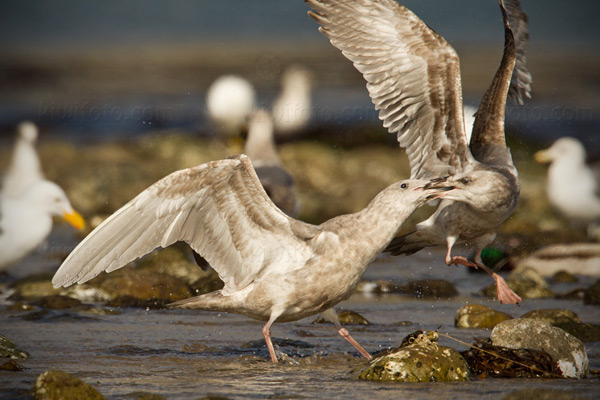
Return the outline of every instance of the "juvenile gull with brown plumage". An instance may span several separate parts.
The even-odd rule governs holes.
[[[431,217],[417,226],[417,231],[394,239],[387,251],[393,254],[411,254],[425,247],[445,244],[447,248],[446,263],[480,267],[492,275],[497,284],[499,300],[504,303],[516,303],[522,301],[507,285],[503,279],[484,265],[481,259],[481,250],[495,238],[498,228],[511,214],[517,204],[520,188],[517,172],[505,142],[504,121],[506,99],[509,94],[520,103],[529,95],[531,78],[525,67],[525,48],[528,40],[527,17],[516,0],[499,2],[504,21],[505,46],[501,64],[477,111],[469,147],[465,132],[459,59],[455,51],[446,41],[406,8],[393,0],[306,0],[313,10],[308,12],[321,26],[320,30],[360,71],[367,82],[367,88],[384,126],[397,135],[399,145],[407,150],[413,179],[428,179],[436,176],[453,175],[465,196],[462,202],[443,200]],[[454,243],[476,243],[475,264],[464,257],[450,256]]]
[[[111,272],[159,247],[166,247],[178,241],[184,241],[209,262],[226,285],[223,289],[174,303],[173,307],[238,313],[266,322],[262,330],[272,362],[278,361],[270,337],[270,326],[276,321],[293,321],[319,313],[333,321],[340,335],[350,342],[365,358],[371,358],[368,352],[354,340],[340,324],[332,307],[351,295],[368,265],[386,246],[409,215],[418,207],[431,198],[456,194],[448,182],[433,182],[425,180],[408,180],[393,184],[379,193],[366,208],[358,213],[336,217],[317,226],[292,219],[275,206],[262,187],[248,157],[240,154],[229,159],[211,162],[176,172],[155,183],[117,211],[85,238],[67,258],[53,277],[52,284],[57,287],[86,282],[104,271]]]

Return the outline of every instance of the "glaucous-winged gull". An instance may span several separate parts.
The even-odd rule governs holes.
[[[218,131],[228,137],[234,137],[242,133],[244,127],[255,106],[255,98],[256,96],[254,88],[246,79],[233,75],[225,75],[216,79],[210,86],[207,92],[206,103],[207,111],[210,118]]]
[[[285,135],[296,133],[308,124],[311,116],[311,74],[307,69],[299,66],[291,66],[285,70],[281,80],[282,86],[281,92],[272,105],[272,112],[275,130],[279,134]]]
[[[459,195],[448,182],[437,180],[408,180],[393,184],[382,191],[361,212],[336,217],[317,226],[292,219],[275,206],[262,187],[248,157],[241,155],[176,172],[155,183],[117,211],[86,237],[66,259],[53,278],[52,283],[57,287],[86,282],[104,271],[111,272],[159,247],[166,247],[178,241],[184,241],[209,262],[225,283],[224,289],[174,303],[173,307],[239,313],[258,320],[267,321],[262,330],[272,362],[278,361],[270,337],[270,326],[276,321],[287,322],[322,313],[334,322],[339,334],[347,340],[365,357],[371,357],[339,323],[333,307],[351,295],[368,265],[394,236],[404,221],[416,208],[432,198]]]
[[[385,128],[396,135],[400,146],[406,149],[413,179],[425,179],[436,176],[453,175],[459,188],[464,189],[465,202],[442,200],[433,216],[417,225],[416,232],[395,238],[386,250],[394,254],[411,254],[425,247],[445,244],[447,248],[446,263],[479,267],[490,273],[497,283],[499,300],[504,303],[517,303],[522,300],[509,288],[504,279],[484,265],[481,259],[481,250],[494,239],[498,228],[511,214],[517,204],[520,188],[517,171],[505,142],[504,119],[507,94],[520,103],[529,96],[531,77],[525,66],[525,48],[528,42],[527,17],[517,0],[499,1],[504,21],[505,46],[501,64],[477,111],[469,147],[465,131],[459,59],[454,49],[441,37],[409,10],[394,0],[306,0],[312,9],[309,13],[321,26],[320,31],[351,61],[367,82],[367,88]],[[474,263],[463,257],[450,255],[455,243],[476,243],[477,248]]]

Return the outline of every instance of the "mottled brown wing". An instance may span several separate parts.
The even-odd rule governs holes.
[[[306,0],[313,10],[309,13],[321,26],[320,31],[351,61],[367,82],[367,88],[384,126],[392,133],[396,133],[399,144],[405,149],[410,161],[412,178],[427,178],[449,174],[463,170],[472,159],[467,146],[464,129],[459,60],[455,51],[442,37],[432,30],[410,11],[393,0]]]

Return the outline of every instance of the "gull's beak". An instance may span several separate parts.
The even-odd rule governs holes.
[[[449,177],[442,177],[440,178],[436,178],[431,180],[426,184],[424,185],[423,190],[429,190],[434,189],[437,193],[429,195],[427,198],[427,201],[440,198],[444,197],[446,191],[447,192],[455,189],[455,187],[451,186],[446,183],[448,178]]]
[[[551,162],[552,159],[550,155],[548,150],[543,150],[536,152],[534,155],[534,159],[539,163],[547,163]]]
[[[63,214],[63,218],[75,228],[79,230],[83,229],[85,226],[85,222],[82,216],[77,212],[73,210],[70,213],[66,212]]]

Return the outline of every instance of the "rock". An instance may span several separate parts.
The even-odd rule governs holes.
[[[67,288],[63,288],[60,292],[61,295],[69,297],[78,300],[83,303],[104,303],[110,301],[113,297],[103,290],[94,287],[88,284],[77,284],[71,286]]]
[[[192,249],[184,243],[177,243],[175,245],[156,251],[136,262],[136,268],[140,269],[149,270],[159,273],[166,274],[181,279],[190,285],[199,280],[215,274],[214,270],[204,271],[192,260]]]
[[[584,304],[591,305],[600,305],[600,279],[596,280],[594,284],[587,289],[584,293]]]
[[[24,371],[22,370],[26,369],[12,359],[7,361],[0,365],[0,371],[4,371],[17,372]]]
[[[357,287],[357,291],[362,293],[373,294],[380,294],[395,293],[400,291],[400,286],[394,282],[383,280],[378,280],[374,281],[361,281]]]
[[[539,310],[533,310],[528,312],[521,316],[521,318],[535,318],[544,320],[554,325],[558,323],[581,322],[577,314],[570,310],[564,309],[541,309]]]
[[[533,399],[538,400],[582,400],[586,398],[578,396],[578,392],[574,390],[566,390],[539,388],[528,388],[526,389],[522,389],[511,392],[502,397],[502,400],[529,400]]]
[[[551,278],[551,282],[555,284],[560,283],[575,283],[579,281],[579,279],[574,275],[566,271],[562,270],[561,271],[557,271]]]
[[[537,319],[527,319],[519,318],[499,323],[492,331],[491,336],[492,344],[513,349],[526,349],[546,351],[561,370],[563,376],[571,378],[582,378],[586,376],[589,370],[589,363],[585,347],[581,341],[563,330],[553,326],[548,322]]]
[[[413,295],[419,298],[427,298],[444,299],[454,297],[458,295],[458,292],[452,283],[444,280],[430,279],[425,280],[419,280],[411,282],[399,288],[400,292]]]
[[[225,286],[223,282],[218,276],[217,272],[211,269],[212,270],[207,271],[204,276],[200,277],[197,281],[193,282],[190,287],[195,297],[204,294],[217,290],[221,289]],[[202,271],[199,267],[195,267],[199,270]]]
[[[583,323],[579,322],[560,322],[558,323],[553,323],[553,325],[559,328],[564,330],[575,337],[583,342],[596,342],[600,341],[600,325],[596,324]]]
[[[408,344],[385,355],[374,359],[358,375],[357,379],[387,382],[452,382],[470,380],[470,374],[468,364],[456,350],[444,346],[440,346],[424,332],[408,337],[404,342]]]
[[[60,294],[60,289],[54,289],[52,285],[50,276],[32,276],[19,281],[15,287],[15,292],[9,298],[13,300],[25,300],[29,301],[38,299],[47,296]]]
[[[68,309],[82,305],[80,301],[66,296],[58,295],[51,295],[43,297],[37,301],[38,305],[44,308],[53,309]]]
[[[172,302],[190,297],[192,293],[188,285],[183,281],[167,274],[155,272],[150,270],[126,267],[109,274],[102,274],[89,282],[90,285],[100,288],[114,298],[126,296],[141,300],[162,299]]]
[[[344,325],[370,325],[370,322],[358,313],[350,310],[345,310],[337,313],[337,314],[341,324]],[[317,319],[313,321],[313,324],[331,323],[331,322],[322,317],[318,317]]]
[[[476,375],[482,380],[488,377],[511,378],[557,378],[562,376],[560,371],[550,355],[546,351],[526,349],[510,349],[505,347],[493,345],[489,339],[479,339],[469,349],[460,353],[469,365],[471,372]]]
[[[468,304],[457,310],[455,317],[455,326],[461,328],[491,329],[499,323],[506,320],[513,319],[509,314],[494,310],[488,306],[476,304]]]
[[[556,295],[556,298],[562,300],[583,300],[585,293],[586,289],[582,288],[576,288],[565,293]]]
[[[23,359],[29,358],[29,353],[28,353],[17,346],[16,344],[6,337],[0,334],[0,358]]]
[[[525,299],[546,298],[554,298],[555,294],[549,289],[548,285],[541,275],[535,270],[527,267],[525,268],[519,268],[511,272],[506,281],[509,287],[513,290],[520,296]],[[483,294],[488,297],[493,298],[497,298],[497,292],[496,285],[493,284],[481,290]]]
[[[126,395],[124,396],[128,399],[135,400],[167,400],[164,396],[156,394],[145,392],[134,392]]]
[[[95,388],[72,375],[58,370],[48,370],[37,377],[32,389],[32,397],[37,400],[54,400],[58,399],[65,400],[101,400],[106,399]]]

